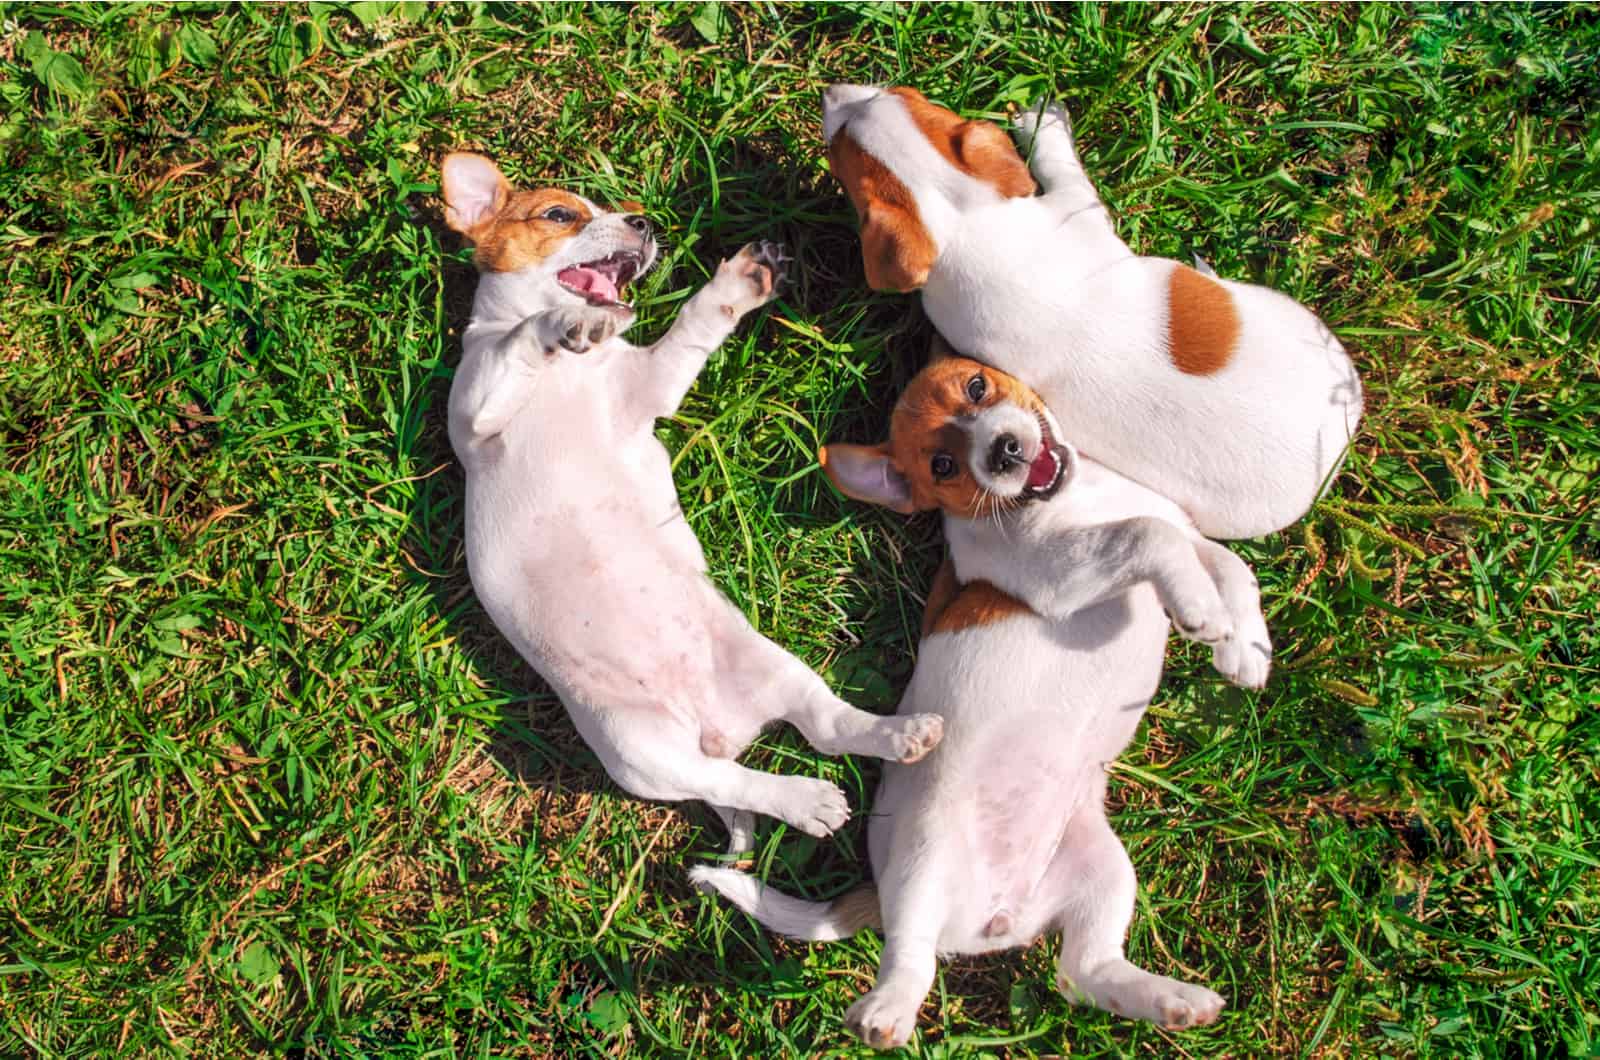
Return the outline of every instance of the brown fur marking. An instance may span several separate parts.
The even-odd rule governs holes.
[[[874,290],[904,292],[921,288],[937,256],[934,243],[906,186],[880,162],[862,149],[844,129],[837,133],[828,147],[831,172],[844,188],[857,213],[860,222],[864,265],[867,282]]]
[[[1004,197],[1030,196],[1036,192],[1037,187],[1026,165],[1009,136],[996,125],[984,121],[963,119],[952,111],[933,103],[913,87],[899,86],[888,91],[901,98],[915,124],[919,127],[930,144],[954,166],[978,180],[990,184]]]
[[[961,588],[959,593],[933,622],[932,633],[955,632],[989,624],[1022,613],[1031,613],[1031,609],[1024,603],[983,581],[974,581]]]
[[[1219,283],[1184,265],[1176,265],[1169,278],[1169,352],[1174,365],[1185,374],[1202,375],[1214,373],[1226,365],[1234,352],[1240,329],[1239,318],[1230,293]]]
[[[509,272],[535,265],[553,253],[565,240],[578,233],[592,218],[592,212],[582,199],[561,189],[542,188],[534,190],[513,192],[503,210],[468,234],[476,246],[474,260],[480,270],[488,272]],[[563,223],[543,219],[539,215],[554,206],[563,206],[577,216],[575,221]]]
[[[452,218],[451,223],[475,246],[474,263],[483,272],[509,272],[535,265],[553,253],[562,242],[581,231],[593,217],[590,207],[578,196],[557,188],[513,190],[506,184],[503,193],[497,196],[497,209],[493,215],[469,227],[461,227]],[[541,214],[555,206],[564,207],[576,216],[570,223],[544,219]]]
[[[878,893],[874,884],[864,884],[833,900],[829,905],[829,917],[844,932],[853,933],[867,927],[882,927],[881,912]]]
[[[939,617],[960,592],[960,585],[956,578],[953,562],[947,553],[934,576],[928,592],[919,637],[926,638],[932,631]]]
[[[1025,409],[1043,410],[1043,402],[1031,389],[1013,377],[965,357],[951,356],[929,364],[911,381],[892,413],[888,448],[894,468],[907,479],[915,511],[938,509],[976,519],[995,512],[996,499],[982,492],[966,464],[968,446],[965,431],[950,420],[1000,402],[1009,401]],[[956,460],[957,473],[948,479],[935,480],[931,468],[933,456],[945,451]],[[967,383],[977,374],[983,374],[987,390],[982,400],[974,405],[966,394]]]

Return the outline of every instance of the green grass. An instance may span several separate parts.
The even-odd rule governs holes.
[[[1273,285],[1313,304],[1352,350],[1369,389],[1366,427],[1332,496],[1300,527],[1238,548],[1259,569],[1279,654],[1274,680],[1259,696],[1221,687],[1200,654],[1176,643],[1158,703],[1113,777],[1113,808],[1142,880],[1131,955],[1161,972],[1202,977],[1231,999],[1217,1026],[1177,1036],[1065,1005],[1051,990],[1051,946],[947,965],[923,1014],[920,1054],[1593,1056],[1600,1041],[1600,718],[1595,710],[1600,589],[1596,206],[1600,193],[1600,19],[1592,7],[631,7],[376,4],[297,8],[4,6],[0,38],[0,446],[0,1053],[370,1053],[637,1057],[856,1054],[840,1018],[876,967],[875,935],[825,947],[786,943],[685,887],[684,870],[724,841],[708,810],[637,803],[610,786],[547,691],[496,634],[472,597],[461,548],[462,489],[442,417],[473,279],[460,245],[440,224],[436,163],[449,148],[484,149],[519,177],[642,202],[668,236],[664,264],[644,286],[639,334],[655,336],[720,257],[750,238],[782,238],[799,258],[796,284],[715,357],[663,436],[716,579],[758,625],[864,705],[889,710],[911,667],[920,598],[938,554],[937,528],[842,503],[813,470],[820,440],[875,440],[928,338],[914,301],[864,290],[851,213],[820,156],[818,88],[831,80],[906,82],[973,116],[1057,94],[1072,109],[1090,169],[1131,244]],[[763,827],[758,868],[789,889],[829,896],[862,876],[864,816],[826,843]],[[761,766],[835,777],[864,811],[875,773],[777,733],[751,755]]]

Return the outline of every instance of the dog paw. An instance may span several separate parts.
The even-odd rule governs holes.
[[[735,255],[719,266],[715,282],[724,301],[722,308],[727,315],[737,318],[772,300],[776,296],[787,276],[787,267],[791,259],[780,244],[767,241],[748,243]]]
[[[1234,621],[1214,587],[1208,581],[1204,586],[1211,591],[1180,596],[1174,595],[1164,601],[1167,612],[1179,633],[1187,639],[1210,645],[1218,645],[1231,641],[1235,635]]]
[[[1225,999],[1205,987],[1160,977],[1161,983],[1150,1000],[1152,1005],[1151,1020],[1166,1029],[1177,1030],[1214,1023],[1225,1004]]]
[[[1103,978],[1097,977],[1088,982],[1075,984],[1058,973],[1057,988],[1074,1004],[1089,1003],[1125,1018],[1146,1020],[1168,1029],[1180,1029],[1213,1023],[1225,1005],[1224,998],[1207,988],[1147,972],[1120,960],[1118,973]]]
[[[1233,637],[1213,645],[1212,658],[1214,668],[1232,684],[1249,689],[1259,689],[1264,687],[1270,672],[1271,646],[1263,631],[1259,637],[1236,632]]]
[[[845,1014],[846,1027],[865,1043],[877,1049],[897,1048],[907,1043],[915,1029],[921,999],[909,1001],[879,989],[874,989],[856,1001]]]
[[[935,714],[915,714],[895,719],[897,726],[892,739],[892,758],[902,764],[911,764],[921,759],[938,745],[943,735],[943,718]]]
[[[1067,112],[1060,104],[1053,101],[1042,101],[1018,115],[1013,122],[1022,148],[1027,151],[1037,138],[1058,135],[1064,135],[1070,144],[1073,135],[1070,117]]]
[[[618,305],[599,306],[585,305],[553,310],[550,332],[555,347],[576,354],[582,354],[602,344],[631,325],[635,314],[625,307]],[[556,348],[547,348],[546,353],[555,354]]]
[[[848,821],[851,815],[847,798],[837,786],[824,780],[808,778],[792,778],[794,795],[786,804],[785,811],[780,816],[788,823],[809,835],[819,838],[827,837]]]

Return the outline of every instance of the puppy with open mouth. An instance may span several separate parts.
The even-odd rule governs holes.
[[[1237,556],[1201,536],[1174,503],[1074,451],[1040,397],[1014,378],[965,357],[935,360],[912,381],[894,409],[889,441],[879,446],[827,445],[820,457],[827,476],[846,495],[904,512],[941,510],[950,557],[929,599],[916,667],[899,709],[909,714],[936,709],[944,716],[944,738],[922,764],[886,767],[869,821],[869,852],[876,884],[827,903],[797,901],[732,868],[695,867],[691,880],[724,896],[772,930],[810,940],[840,939],[867,925],[880,924],[886,937],[876,985],[847,1013],[846,1024],[866,1042],[881,1049],[904,1044],[913,1032],[940,954],[975,954],[1026,945],[1048,931],[1062,934],[1057,986],[1075,1000],[1174,1029],[1213,1021],[1225,1001],[1203,987],[1152,974],[1126,961],[1122,944],[1135,905],[1135,870],[1105,815],[1106,765],[1127,746],[1159,682],[1170,616],[1184,637],[1211,645],[1214,666],[1233,683],[1258,688],[1267,678],[1271,650],[1254,576]]]
[[[866,280],[875,290],[918,291],[929,320],[955,350],[984,358],[1038,390],[1068,425],[1083,452],[1172,500],[1210,537],[1245,539],[1280,529],[1302,517],[1339,467],[1361,417],[1364,399],[1355,366],[1335,336],[1310,310],[1275,290],[1221,278],[1175,261],[1137,255],[1119,236],[1078,156],[1067,114],[1057,106],[1036,107],[1017,119],[1015,132],[1032,159],[1026,162],[1006,132],[988,121],[965,120],[908,87],[833,85],[823,93],[823,123],[831,169],[858,212]]]
[[[734,761],[766,724],[782,719],[796,726],[818,750],[913,762],[939,741],[941,722],[932,714],[880,717],[845,704],[804,664],[760,635],[708,579],[702,551],[678,504],[667,453],[653,433],[654,420],[674,413],[711,352],[727,338],[744,315],[774,298],[786,260],[774,243],[747,244],[686,304],[667,333],[652,346],[636,347],[620,337],[635,319],[625,289],[652,267],[658,254],[650,223],[636,212],[609,210],[561,189],[515,190],[489,158],[459,152],[444,159],[442,178],[447,223],[472,243],[480,279],[449,401],[449,437],[466,474],[466,551],[473,588],[496,626],[560,697],[578,730],[619,786],[644,799],[707,801],[730,827],[733,850],[748,848],[752,812],[774,816],[814,836],[828,835],[848,818],[847,802],[836,786],[820,779],[766,774]]]

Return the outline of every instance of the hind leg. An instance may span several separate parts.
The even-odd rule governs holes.
[[[824,681],[802,662],[755,631],[740,618],[740,628],[730,630],[719,641],[718,662],[719,676],[726,674],[730,690],[770,718],[783,720],[795,726],[814,748],[828,755],[857,754],[906,763],[915,762],[929,752],[942,738],[943,722],[939,715],[921,714],[883,716],[861,710],[835,696]]]
[[[865,1043],[881,1050],[905,1045],[915,1031],[920,1009],[933,983],[937,968],[937,950],[947,911],[945,887],[950,883],[925,864],[914,879],[902,880],[897,888],[889,878],[878,884],[885,940],[875,986],[852,1005],[845,1015],[845,1025]]]
[[[1076,1003],[1088,1003],[1122,1016],[1147,1020],[1171,1030],[1212,1023],[1226,1002],[1210,989],[1146,972],[1125,959],[1123,945],[1134,907],[1136,875],[1124,848],[1101,812],[1080,813],[1069,826],[1050,874],[1070,884],[1060,919],[1062,946],[1057,976],[1057,988]]]
[[[607,725],[602,717],[573,711],[572,715],[582,735],[601,760],[609,775],[623,788],[637,797],[665,801],[703,800],[720,814],[731,813],[730,827],[738,840],[739,812],[758,813],[778,818],[812,836],[825,837],[849,820],[848,800],[834,784],[815,778],[771,774],[744,767],[729,759],[707,755],[700,747],[700,736],[685,724],[664,720],[654,725]]]

